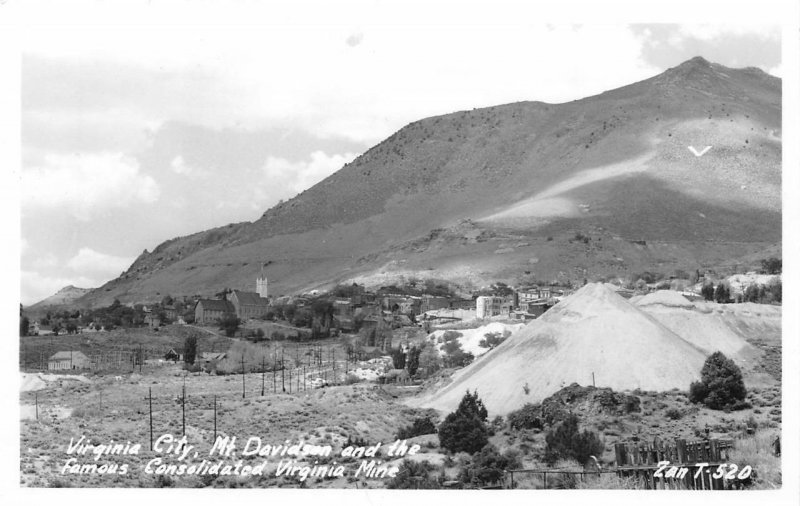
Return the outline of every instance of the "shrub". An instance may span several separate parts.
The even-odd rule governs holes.
[[[539,411],[538,406],[527,402],[523,407],[508,414],[507,419],[508,419],[509,427],[516,430],[525,429],[543,429],[543,424],[541,419],[539,416]]]
[[[405,427],[400,429],[397,434],[397,439],[407,439],[422,435],[432,434],[436,433],[436,426],[430,418],[429,416],[416,418],[411,425]]]
[[[678,420],[682,418],[683,417],[683,413],[680,409],[674,408],[670,408],[672,409],[667,410],[665,414],[666,417],[671,420]]]
[[[748,404],[744,402],[746,391],[741,372],[737,365],[720,352],[716,352],[707,358],[701,371],[701,382],[693,382],[690,386],[690,393],[689,398],[692,403],[704,403],[708,408],[717,410],[726,409],[744,409]]]
[[[440,488],[438,481],[430,475],[437,470],[429,461],[420,461],[404,460],[400,465],[397,475],[386,483],[386,488],[391,489],[436,489]]]
[[[502,454],[492,445],[486,445],[476,454],[471,463],[462,468],[459,474],[459,480],[463,483],[467,483],[476,486],[481,486],[495,484],[501,481],[507,469],[518,467],[518,460],[516,452],[512,451]]]
[[[348,373],[345,379],[345,385],[350,385],[364,381],[359,377],[354,374],[350,373]]]
[[[573,459],[583,466],[588,461],[590,456],[602,455],[605,447],[595,432],[585,430],[579,433],[578,417],[571,413],[556,429],[548,432],[545,439],[546,443],[544,460],[551,464],[560,459]]]
[[[234,314],[228,314],[219,319],[219,328],[224,331],[227,337],[231,337],[235,335],[235,334],[238,329],[241,322]]]
[[[485,333],[484,338],[480,340],[479,345],[484,348],[492,349],[500,344],[505,340],[507,336],[505,336],[499,332],[492,333]]]
[[[455,412],[451,412],[440,425],[438,430],[440,446],[454,453],[463,452],[474,454],[488,443],[488,431],[485,424],[488,413],[482,402],[478,397],[476,392],[472,394],[467,391]]]

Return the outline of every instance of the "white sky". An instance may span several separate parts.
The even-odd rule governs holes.
[[[269,207],[306,189],[409,122],[432,115],[523,100],[568,101],[638,81],[698,55],[727,66],[756,66],[776,75],[782,75],[780,27],[770,20],[721,24],[625,24],[601,22],[566,24],[555,14],[553,23],[529,8],[517,15],[488,3],[468,3],[462,20],[445,10],[423,15],[424,4],[406,3],[404,10],[391,3],[366,1],[340,4],[306,3],[294,8],[254,9],[251,2],[232,3],[221,15],[213,2],[192,3],[191,15],[180,2],[175,9],[142,8],[142,2],[122,2],[131,8],[106,12],[93,2],[94,15],[85,19],[54,6],[21,33],[21,301],[32,303],[69,284],[92,288],[118,275],[142,252],[168,239],[232,222],[256,220]],[[153,23],[152,12],[162,12],[161,23]],[[205,14],[217,22],[198,24]]]

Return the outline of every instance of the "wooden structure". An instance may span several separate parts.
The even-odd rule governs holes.
[[[678,439],[671,443],[664,442],[656,438],[653,442],[619,443],[615,444],[616,472],[621,477],[634,477],[647,489],[696,489],[709,490],[722,489],[724,485],[722,477],[714,478],[718,465],[727,463],[729,451],[732,447],[732,441],[711,439],[692,441]],[[683,475],[671,476],[668,471],[672,466],[687,470]],[[670,464],[665,468],[658,464],[667,460]],[[661,473],[657,476],[658,468],[662,468]]]
[[[533,475],[537,481],[536,488],[570,488],[579,482],[587,482],[591,489],[591,480],[599,478],[603,474],[615,474],[622,479],[632,479],[638,487],[643,489],[702,490],[722,490],[726,488],[723,476],[728,472],[718,472],[719,465],[728,465],[728,453],[732,446],[732,441],[711,439],[688,441],[680,439],[667,443],[656,438],[653,442],[632,442],[615,444],[616,465],[612,468],[601,470],[597,468],[580,471],[553,469],[516,469],[506,471],[505,488],[515,488],[515,476],[526,475]]]
[[[71,350],[69,351],[60,351],[51,356],[48,360],[48,370],[65,370],[86,369],[91,368],[91,360],[83,353],[76,350]]]

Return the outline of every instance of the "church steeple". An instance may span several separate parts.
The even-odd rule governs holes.
[[[268,283],[266,275],[264,273],[264,265],[262,262],[260,275],[256,278],[256,293],[258,293],[260,297],[264,298],[268,298]]]

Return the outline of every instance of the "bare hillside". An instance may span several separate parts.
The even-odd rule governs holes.
[[[522,102],[428,118],[407,125],[328,178],[289,201],[267,210],[258,221],[231,225],[169,241],[141,255],[125,274],[83,298],[81,303],[157,298],[155,294],[209,294],[223,287],[250,287],[262,262],[267,262],[271,286],[279,293],[325,286],[338,281],[357,278],[376,283],[401,276],[434,276],[460,282],[511,279],[527,271],[543,278],[581,279],[588,276],[624,274],[636,269],[667,270],[758,259],[765,252],[781,249],[781,81],[756,69],[731,69],[696,58],[647,80],[570,103]],[[577,233],[589,236],[590,243],[573,241]]]

